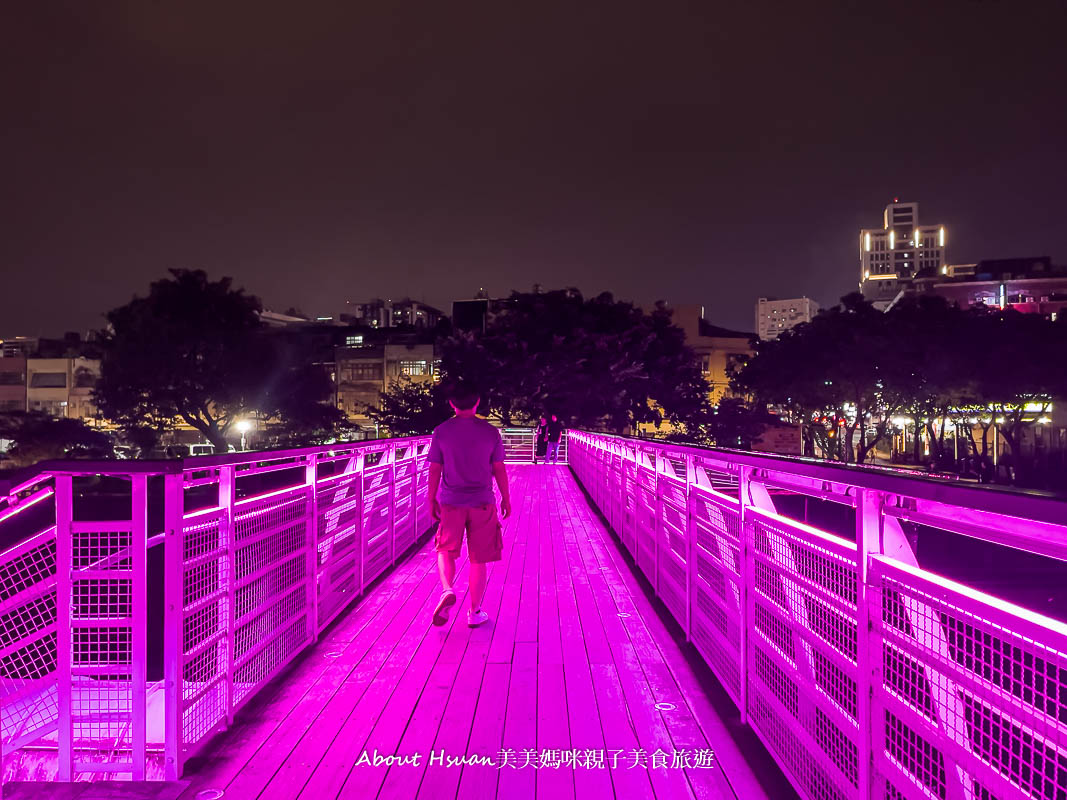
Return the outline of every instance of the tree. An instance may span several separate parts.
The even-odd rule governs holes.
[[[761,436],[768,427],[776,424],[781,421],[759,404],[750,405],[744,399],[727,397],[698,417],[694,417],[689,420],[684,434],[667,436],[668,439],[676,441],[688,441],[700,444],[735,449],[751,449],[753,442]]]
[[[276,430],[272,441],[275,446],[299,447],[323,444],[335,438],[340,433],[346,433],[345,416],[331,401],[333,396],[333,383],[322,367],[311,363],[294,364],[286,367],[279,356],[278,364],[272,372],[262,394],[255,402],[258,412],[269,421],[274,421]]]
[[[849,295],[838,306],[821,312],[813,321],[757,345],[756,354],[734,372],[733,385],[765,404],[775,405],[807,423],[809,441],[818,440],[828,457],[860,462],[888,432],[894,415],[908,414],[916,428],[914,460],[920,461],[919,430],[925,430],[932,457],[943,468],[955,459],[945,444],[949,425],[964,425],[974,451],[990,470],[988,431],[993,426],[1006,440],[1018,482],[1029,482],[1030,463],[1023,458],[1023,442],[1028,432],[1048,412],[1054,399],[1067,397],[1067,324],[1051,322],[1039,315],[981,307],[962,310],[937,297],[904,298],[885,314],[877,312],[858,295]],[[976,424],[982,428],[981,446],[974,438]]]
[[[973,371],[966,354],[972,346],[973,312],[964,311],[937,296],[905,297],[886,314],[887,327],[898,334],[886,352],[877,354],[882,376],[882,400],[894,412],[912,417],[916,432],[913,442],[913,459],[917,464],[921,461],[919,429],[925,427],[933,458],[942,468],[951,458],[946,452],[945,435],[950,419],[954,412],[967,404],[973,393]]]
[[[576,289],[531,293],[513,293],[500,310],[489,318],[484,335],[458,333],[442,341],[442,364],[446,377],[462,377],[482,389],[485,411],[506,424],[531,421],[545,411],[554,413],[571,424],[620,431],[643,422],[683,421],[706,407],[708,390],[692,350],[685,345],[683,332],[670,322],[670,312],[662,308],[648,314],[605,293],[587,301]]]
[[[979,353],[990,368],[974,370],[973,392],[976,406],[986,406],[996,430],[1003,436],[1010,450],[1010,461],[1015,469],[1015,482],[1030,484],[1033,480],[1029,462],[1023,458],[1022,443],[1024,437],[1049,410],[1054,399],[1067,399],[1067,325],[1051,322],[1037,314],[1025,314],[1009,309],[994,310],[976,309],[971,312],[970,336],[973,347],[968,354]]]
[[[380,407],[367,406],[366,414],[394,436],[424,435],[432,432],[435,427],[451,416],[442,385],[413,381],[406,374],[391,382],[387,392],[380,393]]]
[[[171,270],[172,278],[153,282],[147,298],[138,298],[106,315],[110,328],[101,334],[102,358],[100,378],[93,393],[93,401],[105,416],[119,424],[126,432],[164,427],[179,419],[199,431],[221,452],[226,451],[226,435],[232,424],[254,404],[255,397],[262,392],[262,372],[270,353],[259,333],[259,300],[231,287],[230,278],[210,282],[203,271]]]
[[[105,433],[92,429],[79,419],[54,418],[40,412],[15,412],[0,414],[0,438],[13,440],[13,444],[7,455],[15,467],[29,466],[43,460],[74,458],[113,458],[112,440]]]
[[[736,389],[754,396],[762,403],[781,407],[802,420],[808,427],[807,435],[832,458],[863,463],[881,440],[889,434],[891,416],[897,405],[884,394],[886,371],[883,356],[893,350],[895,335],[885,316],[856,292],[842,298],[840,305],[822,311],[809,323],[798,326],[775,339],[758,342],[755,354],[734,370],[732,382]]]

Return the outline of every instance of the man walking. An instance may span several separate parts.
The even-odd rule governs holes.
[[[496,512],[492,483],[494,477],[501,493],[501,516],[506,519],[512,513],[504,459],[504,447],[499,431],[486,421],[475,416],[480,396],[467,385],[458,384],[449,392],[449,402],[456,415],[435,428],[428,454],[429,470],[428,498],[433,519],[439,521],[435,541],[442,592],[433,614],[433,624],[439,626],[446,624],[450,608],[457,602],[453,584],[456,570],[455,563],[466,535],[470,569],[469,581],[471,604],[467,617],[469,627],[475,627],[488,621],[488,615],[481,607],[487,581],[487,563],[501,560],[503,544],[501,523]]]
[[[561,439],[564,428],[563,424],[554,413],[549,420],[547,427],[548,448],[547,450],[546,463],[558,463],[558,458]]]

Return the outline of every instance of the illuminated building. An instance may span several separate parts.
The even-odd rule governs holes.
[[[801,323],[810,322],[818,311],[818,304],[808,297],[781,300],[774,298],[759,298],[756,305],[756,329],[760,340],[775,339],[782,333]]]
[[[381,329],[408,326],[418,329],[433,329],[443,316],[440,310],[421,302],[406,298],[397,301],[376,299],[365,302],[347,302],[345,310],[339,316],[341,323],[362,325],[372,328]]]
[[[907,289],[916,276],[940,273],[946,261],[946,228],[943,224],[926,225],[920,224],[918,203],[901,203],[896,199],[884,209],[882,229],[862,229],[859,235],[860,269],[860,288],[864,296],[882,310],[886,309],[899,294]]]

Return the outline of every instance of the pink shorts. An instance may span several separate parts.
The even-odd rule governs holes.
[[[436,551],[449,552],[454,557],[459,557],[465,532],[467,541],[468,552],[471,563],[486,563],[501,560],[503,546],[502,527],[497,515],[495,503],[471,507],[461,507],[442,505],[440,513],[441,518],[435,538]]]

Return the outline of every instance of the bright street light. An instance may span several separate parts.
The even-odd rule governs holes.
[[[247,449],[246,444],[246,433],[253,428],[252,422],[248,420],[239,420],[235,426],[241,436],[240,450],[244,451]]]

